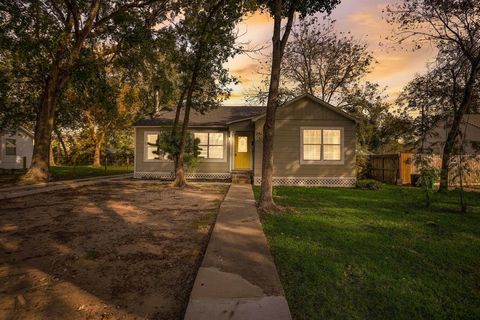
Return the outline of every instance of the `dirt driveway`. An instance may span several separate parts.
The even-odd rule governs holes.
[[[77,189],[60,191],[4,201],[0,205],[0,319],[182,319],[196,273],[206,246],[210,229],[222,200],[227,190],[227,186],[210,184],[196,185],[183,190],[174,189],[158,183],[126,180],[100,184]]]

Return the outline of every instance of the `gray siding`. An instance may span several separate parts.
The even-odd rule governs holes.
[[[273,175],[276,177],[356,177],[355,157],[356,135],[355,136],[356,125],[353,121],[309,99],[303,99],[293,104],[277,109],[274,150],[274,171]],[[344,163],[340,165],[328,164],[300,164],[301,154],[300,127],[342,127],[344,134],[343,140],[344,144],[343,152]],[[260,177],[261,175],[263,140],[263,130],[264,120],[261,119],[256,122],[255,129],[255,150],[254,175]]]
[[[144,137],[145,132],[156,131],[161,131],[162,127],[135,127],[135,172],[171,172],[175,169],[172,161],[145,161],[144,156],[144,148],[145,144]],[[225,153],[226,157],[224,160],[206,160],[200,159],[196,167],[190,171],[201,173],[226,173],[230,172],[229,164],[228,160],[230,156],[230,151],[228,135],[227,132],[216,129],[199,129],[192,131],[198,132],[202,131],[215,132],[225,132],[226,149]]]

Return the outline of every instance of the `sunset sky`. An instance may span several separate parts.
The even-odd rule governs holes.
[[[385,22],[383,11],[389,3],[397,2],[393,0],[342,0],[341,4],[335,9],[331,16],[336,21],[336,27],[338,31],[350,32],[356,37],[366,41],[377,62],[373,70],[365,79],[371,81],[379,83],[382,87],[387,87],[387,92],[392,100],[397,96],[404,86],[415,74],[425,72],[427,62],[432,61],[436,52],[434,48],[426,47],[418,51],[414,51],[398,46],[384,39],[394,31],[394,27]],[[259,83],[263,76],[259,75],[259,60],[271,51],[270,45],[273,28],[273,23],[268,15],[262,15],[257,13],[246,18],[238,27],[241,35],[238,42],[249,43],[248,47],[269,46],[261,53],[237,56],[227,63],[230,72],[240,80],[240,84],[233,86],[233,92],[229,100],[225,101],[224,105],[238,105],[245,104],[245,94]]]

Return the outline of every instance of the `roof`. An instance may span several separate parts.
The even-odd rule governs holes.
[[[34,137],[34,133],[31,131],[22,126],[18,126],[17,129],[17,131],[22,131],[27,135],[33,139]],[[15,132],[15,130],[10,131],[6,130],[0,130],[0,135],[7,134],[11,134]]]
[[[306,93],[286,102],[282,105],[279,107],[283,108],[288,106],[302,99],[307,98],[321,105],[326,108],[347,118],[355,122],[356,122],[356,118],[345,112],[339,108],[332,105],[310,94]],[[265,115],[266,114],[262,114],[252,119],[255,121],[264,117]]]
[[[225,127],[232,123],[248,120],[256,121],[264,117],[266,112],[266,107],[258,106],[222,106],[203,114],[194,111],[190,114],[189,127]],[[145,126],[166,126],[171,125],[175,117],[175,110],[164,110],[151,117],[146,117],[135,122],[134,125],[138,127]],[[352,116],[338,108],[333,106],[328,103],[309,94],[304,94],[287,102],[280,106],[282,108],[286,107],[302,99],[307,98],[355,122],[357,120]],[[183,119],[184,112],[182,110],[180,119]]]
[[[480,128],[480,114],[465,114],[463,118],[466,121],[470,124],[479,128]]]
[[[256,106],[222,106],[203,114],[194,111],[190,115],[189,126],[196,127],[225,127],[229,123],[237,122],[243,120],[247,120],[257,116],[266,112],[266,107]],[[170,111],[162,111],[152,117],[146,117],[135,122],[134,126],[162,126],[171,125],[175,117],[175,110]],[[183,119],[184,112],[182,110],[180,119]]]

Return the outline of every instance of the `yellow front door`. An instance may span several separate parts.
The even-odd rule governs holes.
[[[235,133],[234,150],[234,165],[235,169],[245,169],[250,170],[251,152],[251,136],[247,133]]]

